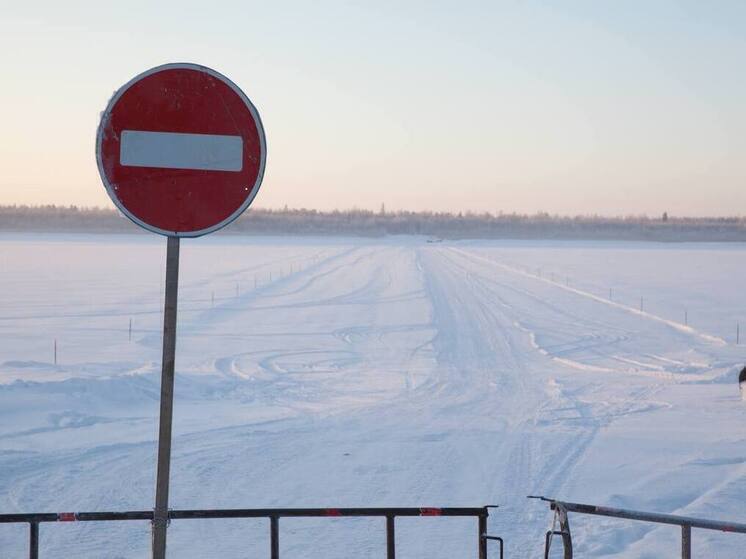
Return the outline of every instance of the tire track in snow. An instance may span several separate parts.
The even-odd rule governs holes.
[[[625,328],[565,309],[556,303],[536,295],[526,288],[518,288],[489,276],[481,278],[483,282],[497,286],[500,290],[507,291],[526,297],[533,304],[542,306],[560,315],[555,326],[565,332],[567,324],[582,325],[592,334],[584,334],[582,339],[573,339],[564,350],[556,346],[543,347],[538,343],[535,333],[531,331],[534,348],[552,357],[556,362],[576,370],[595,373],[617,373],[651,377],[667,381],[688,382],[710,381],[721,376],[722,362],[713,354],[712,346],[723,347],[719,341],[713,341],[711,336],[697,332],[687,327],[674,329],[688,340],[693,333],[706,343],[699,348],[712,359],[712,363],[694,362],[686,363],[656,356],[650,358],[657,363],[644,363],[609,351],[610,347],[625,342],[632,341],[633,336],[640,333]],[[508,267],[485,258],[461,250],[451,249],[468,262],[476,260],[492,267],[531,277],[575,294],[584,293],[549,280]],[[587,353],[599,359],[618,363],[620,367],[595,365],[573,359],[566,354]],[[587,293],[595,301],[607,302],[612,307],[628,308]],[[670,371],[660,366],[660,362],[666,362],[676,370]],[[666,320],[650,315],[659,323],[670,326]],[[517,322],[520,328],[530,331],[522,322]],[[603,332],[617,332],[621,333],[610,335]],[[636,314],[640,314],[636,309],[631,309]]]
[[[454,263],[442,249],[422,251],[427,287],[433,309],[434,323],[438,330],[433,342],[438,362],[440,390],[432,405],[437,415],[447,414],[453,409],[470,409],[466,426],[484,425],[500,442],[493,455],[483,457],[488,463],[485,482],[491,500],[503,505],[498,519],[501,533],[506,535],[511,556],[528,557],[532,549],[536,550],[543,527],[537,522],[536,513],[526,505],[525,496],[534,492],[558,493],[600,429],[600,425],[585,413],[582,405],[567,394],[547,394],[545,373],[551,359],[531,347],[528,334],[515,327],[516,311],[499,299],[478,277]],[[581,419],[562,434],[537,421],[549,403],[551,407],[561,406],[575,409]]]
[[[591,293],[556,282],[551,280],[495,261],[479,255],[474,254],[464,250],[455,248],[450,248],[451,251],[461,254],[474,260],[480,260],[502,269],[518,275],[540,281],[566,291],[624,311],[633,314],[641,316],[664,324],[674,329],[684,333],[699,337],[704,340],[719,346],[727,345],[726,341],[719,337],[702,332],[691,327],[623,304],[609,300]]]

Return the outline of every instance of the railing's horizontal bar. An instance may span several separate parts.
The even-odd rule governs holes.
[[[421,516],[445,516],[476,517],[486,514],[486,509],[482,508],[308,508],[304,509],[233,509],[212,511],[208,510],[182,510],[170,511],[169,517],[173,519],[200,518],[221,518],[264,517],[352,517]]]
[[[154,511],[126,511],[124,512],[90,512],[66,513],[72,517],[60,521],[112,521],[135,520],[153,520],[154,515]]]
[[[545,499],[549,501],[553,511],[559,506],[569,512],[618,518],[691,527],[696,528],[746,534],[746,524],[722,521],[715,521],[698,518],[658,513],[654,513],[632,510],[598,506]]]
[[[34,514],[0,514],[0,523],[17,523],[40,522],[54,522],[58,521],[58,513],[38,513]]]
[[[384,517],[395,516],[404,517],[433,516],[464,517],[479,517],[488,515],[488,509],[484,507],[451,507],[445,508],[422,507],[418,508],[291,508],[269,509],[217,509],[171,510],[168,515],[169,519],[263,518],[314,517]],[[34,513],[22,514],[0,514],[0,523],[86,521],[153,520],[153,511],[124,511],[122,512]]]

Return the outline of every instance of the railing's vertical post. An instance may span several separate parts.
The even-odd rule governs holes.
[[[682,559],[691,559],[691,526],[687,525],[681,525],[682,535],[682,553],[681,555]]]
[[[39,522],[30,522],[29,525],[30,530],[29,543],[29,555],[30,559],[38,559],[39,555]]]
[[[485,537],[487,530],[487,514],[485,510],[485,513],[479,515],[478,526],[478,555],[479,559],[487,559],[487,541]]]
[[[270,533],[271,555],[271,559],[279,559],[279,516],[270,516]]]
[[[572,539],[568,514],[566,509],[559,503],[557,503],[556,508],[558,518],[561,532],[563,532],[563,537],[564,559],[573,559],[573,552]]]
[[[395,559],[395,517],[392,515],[387,515],[386,518],[386,526],[387,548],[387,559]]]

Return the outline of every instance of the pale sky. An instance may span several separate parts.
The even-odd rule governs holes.
[[[141,71],[166,62],[193,62],[212,67],[236,81],[259,109],[267,135],[268,155],[265,179],[254,205],[260,207],[354,208],[387,209],[621,214],[746,215],[746,2],[703,1],[393,2],[145,1],[105,2],[0,0],[0,53],[0,204],[42,203],[111,206],[95,165],[94,142],[99,116],[113,92]]]

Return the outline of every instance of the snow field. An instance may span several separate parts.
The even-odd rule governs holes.
[[[728,325],[746,315],[746,300],[737,281],[746,271],[743,245],[666,245],[635,243],[466,242],[429,244],[418,238],[360,239],[253,238],[221,236],[182,243],[171,503],[172,508],[307,506],[502,506],[490,519],[490,532],[504,536],[510,557],[538,557],[551,518],[545,507],[524,498],[533,493],[570,500],[743,521],[746,495],[746,412],[734,379],[746,360],[746,346],[735,346]],[[158,400],[164,241],[153,237],[4,235],[0,239],[0,505],[2,512],[152,509]],[[385,547],[383,520],[370,519],[282,520],[282,557],[380,557]],[[168,549],[176,557],[267,557],[267,521],[179,521],[171,524]],[[677,548],[675,528],[571,516],[578,552],[587,557],[661,557]],[[42,526],[42,548],[54,556],[143,558],[149,556],[147,523]],[[397,521],[398,552],[401,557],[468,557],[474,555],[476,521],[426,518]],[[694,552],[721,558],[740,557],[744,538],[694,530]],[[25,527],[0,526],[0,557],[23,557],[26,543]],[[684,327],[673,310],[682,306],[698,319]],[[632,294],[640,291],[651,304],[640,314]],[[58,339],[58,364],[53,364],[53,340]],[[608,301],[608,285],[619,295]]]

